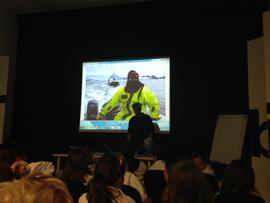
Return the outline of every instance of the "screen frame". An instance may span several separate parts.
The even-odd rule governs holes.
[[[96,129],[90,130],[88,129],[84,130],[80,129],[80,125],[81,119],[80,121],[82,107],[81,103],[83,94],[82,95],[83,82],[82,84],[83,70],[83,64],[86,63],[110,62],[119,61],[138,60],[146,60],[157,59],[168,58],[169,60],[169,69],[168,73],[169,77],[169,83],[168,81],[169,87],[169,130],[167,131],[160,131],[154,134],[166,134],[166,135],[170,134],[172,130],[171,111],[171,82],[171,59],[173,58],[167,55],[157,55],[155,56],[150,56],[144,57],[146,56],[138,57],[126,57],[128,58],[123,57],[119,58],[113,57],[115,58],[108,58],[86,59],[82,58],[80,62],[81,62],[81,66],[80,71],[81,71],[80,78],[81,83],[80,88],[81,86],[80,93],[80,103],[79,110],[80,108],[79,119],[79,126],[78,128],[80,133],[84,134],[87,133],[100,133],[105,134],[103,133],[110,134],[127,134],[128,130],[103,130],[105,129],[97,130]]]

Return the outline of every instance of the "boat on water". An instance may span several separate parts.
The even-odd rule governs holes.
[[[108,85],[114,87],[116,87],[120,85],[119,81],[118,80],[117,81],[115,77],[111,76],[110,76],[108,80]]]

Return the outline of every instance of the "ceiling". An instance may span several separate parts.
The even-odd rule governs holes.
[[[126,4],[146,1],[148,0],[0,0],[0,8],[2,8],[13,14],[18,14],[35,13],[40,12],[55,11],[59,10],[76,9],[83,8],[96,7],[112,5]]]

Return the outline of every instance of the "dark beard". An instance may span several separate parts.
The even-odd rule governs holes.
[[[131,94],[133,94],[133,93],[138,91],[143,85],[144,87],[144,84],[139,81],[127,81],[125,88],[125,91]]]

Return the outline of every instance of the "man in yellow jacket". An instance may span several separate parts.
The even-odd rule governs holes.
[[[97,118],[98,120],[103,119],[107,114],[120,105],[121,109],[114,118],[113,120],[128,120],[135,115],[132,109],[132,105],[135,103],[142,103],[142,112],[146,112],[148,106],[148,112],[150,117],[154,120],[158,120],[160,115],[160,104],[155,94],[149,88],[139,81],[139,75],[136,71],[132,70],[128,72],[126,87],[121,87],[115,94],[108,102],[104,104]]]

